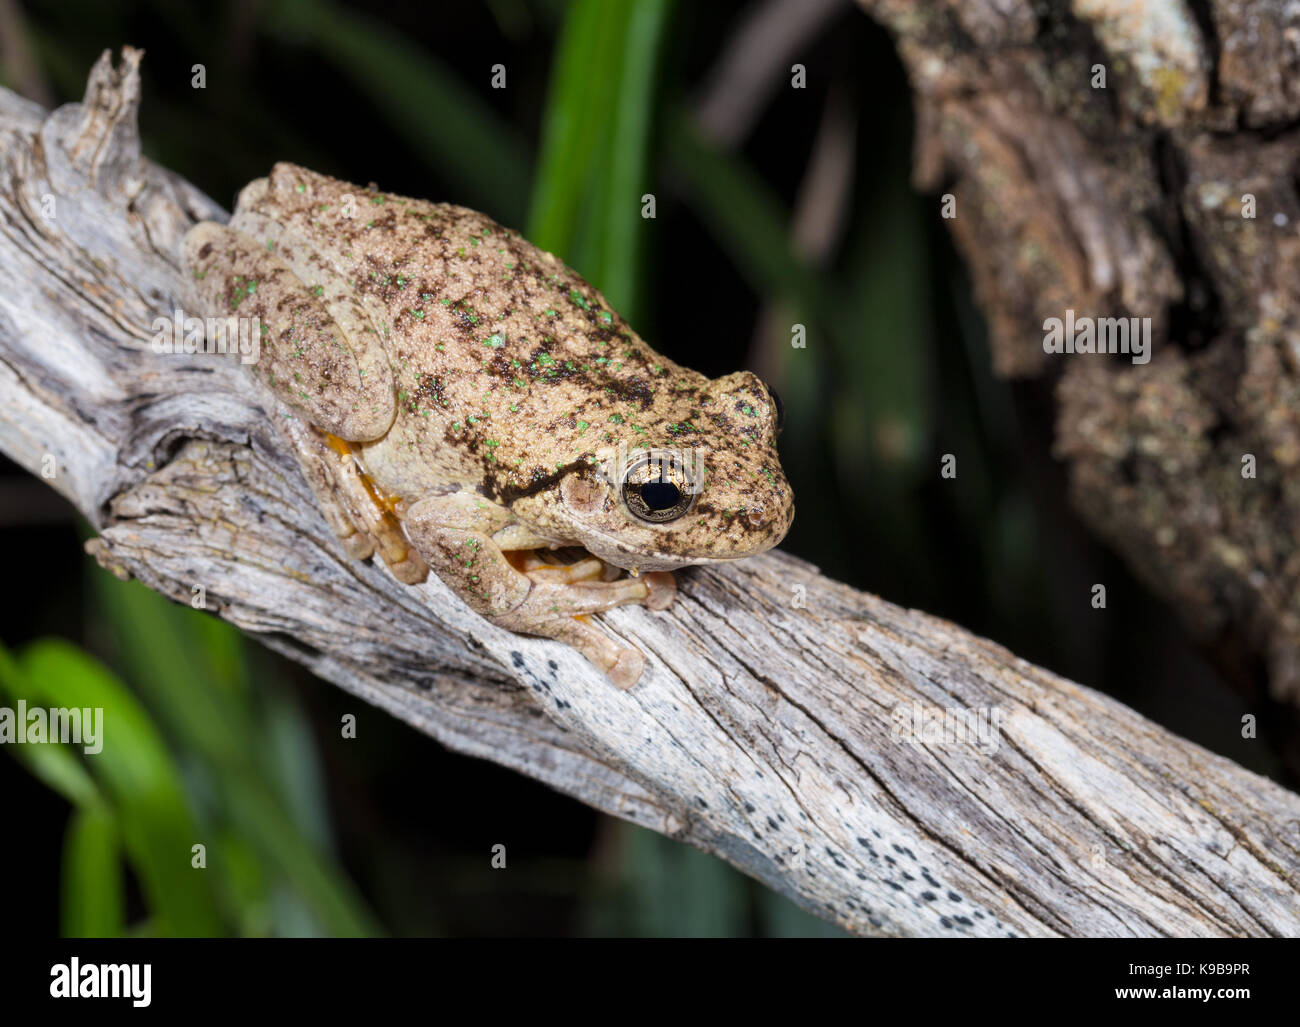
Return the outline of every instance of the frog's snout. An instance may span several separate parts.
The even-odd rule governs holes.
[[[782,541],[792,526],[795,510],[792,502],[782,506],[757,506],[747,511],[744,516],[753,532],[764,539],[755,551],[760,552],[773,548]]]

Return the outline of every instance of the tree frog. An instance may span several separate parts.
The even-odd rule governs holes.
[[[512,631],[557,639],[573,646],[625,689],[642,676],[645,656],[602,632],[590,616],[629,602],[664,609],[676,595],[672,569],[750,556],[779,544],[793,519],[793,497],[775,448],[782,416],[776,395],[752,372],[710,379],[657,354],[574,270],[478,212],[353,185],[282,162],[243,189],[230,224],[200,223],[188,232],[181,247],[201,317],[251,318],[261,344],[250,379],[295,452],[329,524],[353,558],[379,557],[404,584],[424,582],[430,569],[476,613]]]

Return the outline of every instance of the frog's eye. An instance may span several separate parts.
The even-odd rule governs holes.
[[[764,381],[764,385],[769,395],[776,416],[775,433],[779,435],[783,429],[785,417],[784,406],[776,390],[769,384]]]
[[[628,510],[638,519],[655,524],[668,522],[681,516],[693,506],[696,489],[683,461],[676,454],[660,451],[656,451],[630,464],[622,478],[622,499]]]

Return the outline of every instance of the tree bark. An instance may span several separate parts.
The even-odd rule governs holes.
[[[989,321],[996,368],[1004,375],[1055,379],[1058,399],[1056,455],[1068,465],[1073,504],[1151,589],[1179,610],[1198,636],[1237,664],[1258,661],[1274,698],[1300,706],[1300,111],[1300,6],[1263,0],[1155,0],[1126,4],[1107,0],[963,0],[945,3],[860,0],[893,33],[913,87],[918,113],[916,177],[919,186],[955,195],[958,215],[949,222]],[[1144,366],[1120,357],[1045,354],[1044,319],[1063,318],[1068,307],[1080,317],[1151,317],[1155,356]]]
[[[54,467],[50,483],[85,513],[100,535],[88,547],[104,566],[184,602],[202,585],[209,608],[325,678],[404,719],[455,750],[505,764],[600,809],[709,850],[826,918],[865,935],[1293,935],[1300,932],[1300,797],[1167,732],[1114,701],[1033,666],[953,625],[849,589],[782,553],[682,574],[678,601],[665,613],[623,607],[602,622],[648,656],[647,674],[632,691],[620,692],[566,646],[508,634],[468,612],[439,581],[403,587],[381,567],[349,560],[329,532],[300,473],[229,358],[154,353],[151,323],[179,306],[184,284],[176,247],[191,222],[225,215],[190,185],[140,158],[136,126],[139,53],[128,49],[117,71],[106,53],[92,72],[86,99],[50,114],[0,90],[0,448],[36,474]],[[999,730],[973,737],[966,713]]]

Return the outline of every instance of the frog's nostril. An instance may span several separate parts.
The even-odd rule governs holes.
[[[765,511],[761,508],[754,508],[748,512],[747,518],[752,526],[759,527],[766,521]]]

